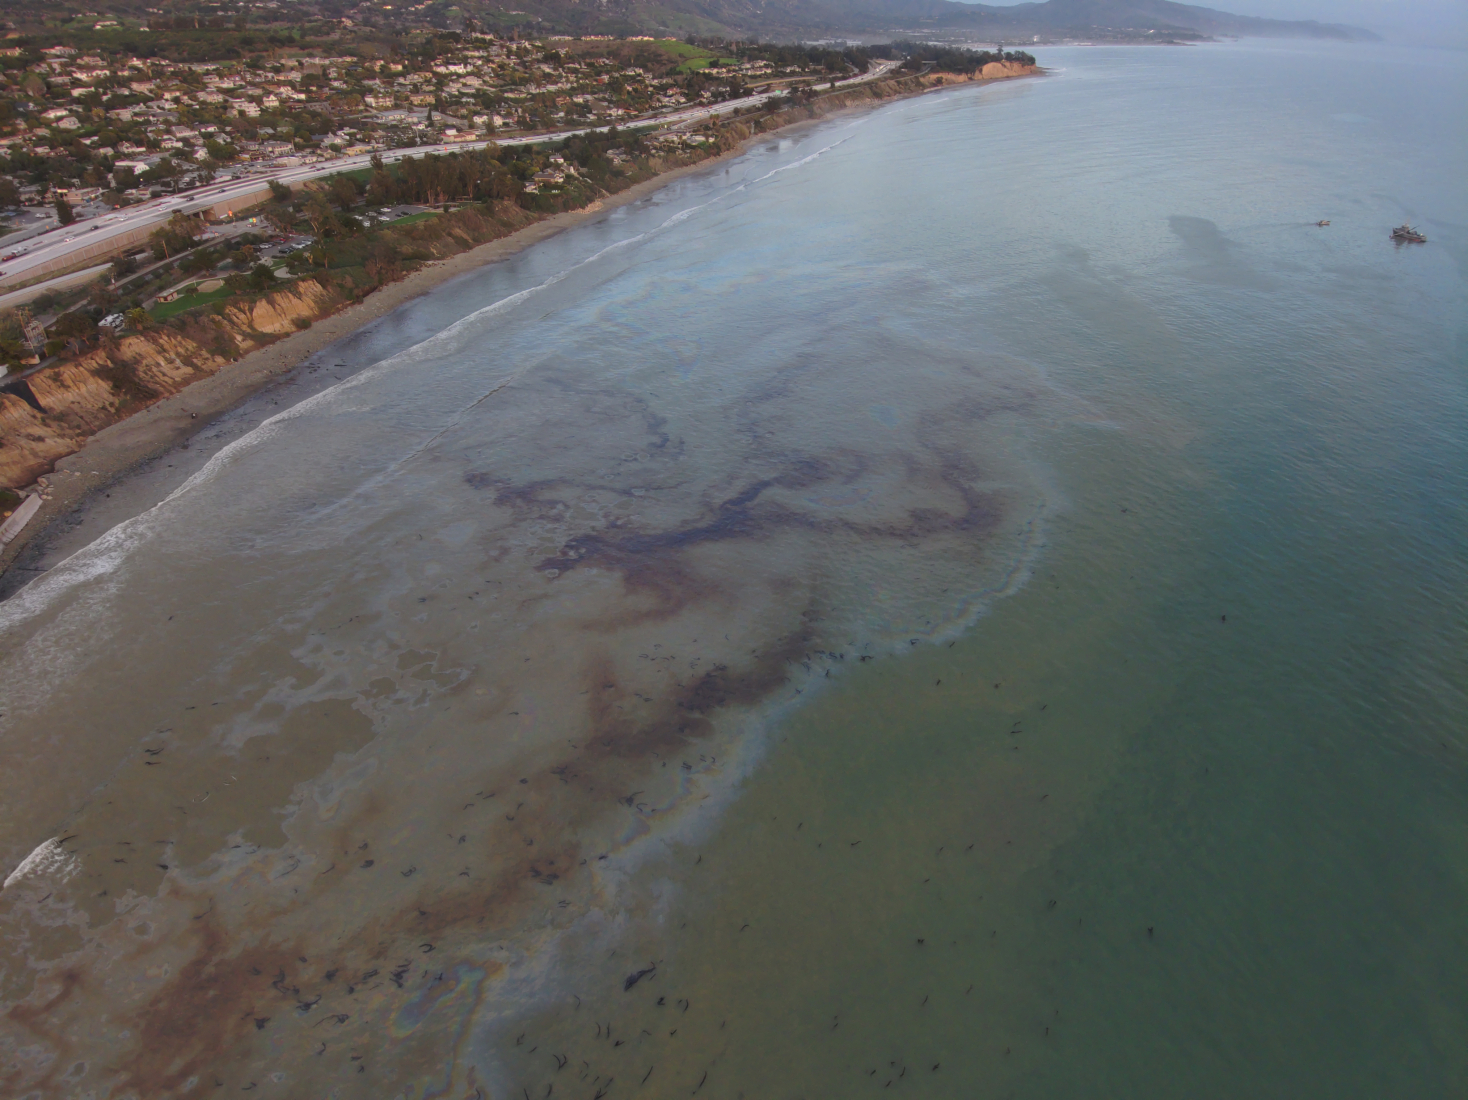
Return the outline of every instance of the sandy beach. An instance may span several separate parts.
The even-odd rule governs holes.
[[[301,366],[339,340],[367,326],[444,283],[483,266],[499,262],[557,234],[649,196],[674,181],[741,154],[752,143],[796,132],[843,115],[870,110],[894,101],[965,83],[996,83],[948,75],[944,78],[919,78],[919,88],[852,104],[848,93],[831,109],[753,135],[719,156],[672,169],[578,210],[561,213],[449,258],[430,262],[394,283],[304,329],[246,355],[209,376],[92,436],[82,450],[58,460],[46,481],[45,502],[23,531],[0,552],[0,599],[4,599],[111,526],[154,506],[228,441],[221,439],[209,447],[190,443],[219,418],[275,385],[291,380]]]
[[[670,170],[584,208],[555,215],[510,234],[444,260],[430,262],[409,275],[301,331],[248,354],[210,376],[95,434],[81,451],[58,460],[54,472],[47,476],[48,496],[31,522],[0,554],[0,599],[8,596],[58,559],[92,540],[97,524],[91,524],[83,537],[77,533],[78,522],[67,523],[79,509],[106,499],[106,512],[118,522],[153,505],[207,459],[214,448],[189,448],[190,441],[220,416],[286,378],[312,356],[453,278],[509,257],[555,235],[619,207],[639,201],[674,181],[740,152],[744,144],[723,156]],[[187,461],[167,467],[175,475],[146,477],[116,493],[117,482],[179,448],[193,450]],[[118,500],[100,496],[112,487]]]

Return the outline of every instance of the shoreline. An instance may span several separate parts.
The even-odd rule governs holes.
[[[0,600],[7,599],[33,578],[14,575],[44,573],[33,565],[60,533],[57,528],[99,495],[189,442],[211,425],[290,376],[314,356],[454,278],[508,258],[603,213],[640,200],[689,173],[720,160],[721,156],[672,169],[581,209],[560,213],[443,260],[436,260],[311,325],[225,365],[216,372],[94,434],[82,449],[60,458],[45,479],[47,488],[40,511],[0,554]],[[137,514],[163,499],[156,496],[133,514]]]
[[[520,253],[541,242],[617,208],[640,201],[680,179],[745,152],[751,144],[898,101],[968,84],[987,84],[1045,74],[1038,66],[1033,73],[989,79],[971,79],[951,74],[909,91],[856,104],[842,103],[831,110],[751,134],[726,151],[693,164],[678,166],[577,210],[557,214],[445,259],[430,261],[417,270],[301,330],[255,350],[90,437],[81,449],[57,460],[46,481],[41,508],[7,546],[0,548],[0,602],[8,599],[51,567],[41,563],[59,549],[64,557],[94,540],[99,532],[86,534],[79,546],[65,548],[90,507],[171,453],[190,449],[190,441],[273,386],[288,381],[314,356],[451,280]],[[111,509],[120,513],[108,526],[137,515],[158,504],[173,488],[137,485]],[[200,467],[217,447],[194,457]]]

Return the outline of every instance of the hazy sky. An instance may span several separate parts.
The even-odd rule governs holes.
[[[1468,0],[1181,0],[1189,3],[1238,14],[1285,19],[1313,19],[1323,22],[1338,22],[1367,27],[1395,41],[1413,41],[1468,48]],[[982,0],[992,4],[1010,4],[1024,0]]]

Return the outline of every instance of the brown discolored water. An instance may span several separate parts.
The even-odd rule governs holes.
[[[1041,493],[1006,441],[1016,417],[1076,411],[1029,366],[999,354],[931,361],[920,377],[902,368],[900,347],[886,349],[890,367],[852,388],[850,358],[652,340],[632,327],[645,286],[612,269],[598,289],[626,320],[569,321],[556,354],[532,365],[480,352],[479,316],[283,416],[219,455],[177,495],[80,557],[108,560],[108,574],[69,585],[66,566],[13,601],[47,673],[25,679],[12,695],[13,740],[5,801],[18,824],[49,812],[59,786],[75,792],[54,866],[14,883],[7,993],[48,1047],[36,1048],[38,1084],[75,1059],[113,1062],[119,1085],[149,1094],[256,1078],[281,1045],[308,1044],[312,1059],[287,1071],[292,1089],[327,1087],[386,1029],[404,1028],[404,1042],[370,1057],[377,1082],[415,1076],[443,1059],[443,1034],[401,1023],[445,998],[467,1010],[492,993],[511,960],[552,958],[555,936],[600,921],[645,838],[695,828],[760,754],[762,723],[840,668],[958,630],[1014,578],[1031,546]],[[628,373],[589,369],[610,337],[634,366]],[[540,342],[534,317],[517,334],[528,349]]]

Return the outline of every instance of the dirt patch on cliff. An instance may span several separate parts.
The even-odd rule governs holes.
[[[75,452],[99,431],[212,374],[237,357],[295,331],[336,308],[341,298],[315,279],[308,279],[259,299],[230,308],[220,315],[192,318],[180,328],[164,327],[105,341],[102,345],[73,361],[35,374],[26,380],[35,404],[11,394],[0,394],[0,485],[23,487],[52,469],[57,459]]]

